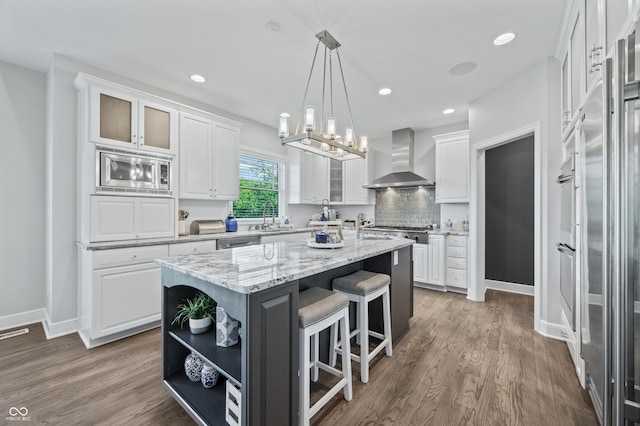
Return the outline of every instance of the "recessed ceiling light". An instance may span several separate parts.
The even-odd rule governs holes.
[[[454,112],[455,112],[455,110],[451,108],[449,108],[442,111],[443,114],[450,114]]]
[[[515,34],[513,33],[505,33],[501,35],[497,36],[493,42],[494,45],[498,46],[506,44],[510,42],[515,39]]]
[[[379,95],[385,96],[390,94],[391,92],[392,94],[392,89],[388,88],[382,88],[378,91]]]
[[[198,83],[202,83],[206,81],[206,78],[201,75],[197,74],[194,74],[190,76],[190,78],[191,80]]]
[[[265,24],[265,29],[270,32],[279,32],[280,30],[280,26],[277,22],[271,21],[270,21]]]
[[[449,70],[449,74],[457,76],[462,75],[469,73],[475,69],[477,65],[475,62],[463,62],[454,66]]]

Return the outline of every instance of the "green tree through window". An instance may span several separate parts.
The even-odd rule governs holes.
[[[275,208],[275,217],[279,217],[279,168],[277,162],[262,159],[243,155],[240,155],[240,160],[239,164],[240,172],[240,195],[238,200],[233,202],[233,211],[236,218],[262,218],[264,205],[270,200]],[[267,215],[271,216],[272,206],[268,204],[267,211]]]

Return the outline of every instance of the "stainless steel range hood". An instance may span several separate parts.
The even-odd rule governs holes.
[[[414,147],[414,130],[409,128],[392,131],[392,173],[383,176],[368,183],[362,186],[365,188],[376,189],[391,187],[435,186],[435,183],[425,178],[418,175],[413,172]]]

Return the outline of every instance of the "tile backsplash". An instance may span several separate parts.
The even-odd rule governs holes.
[[[425,226],[433,223],[440,224],[440,205],[435,203],[435,187],[420,187],[416,188],[391,188],[383,190],[376,190],[375,223],[379,226]]]

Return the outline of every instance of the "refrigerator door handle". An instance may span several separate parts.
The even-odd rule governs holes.
[[[556,180],[556,183],[560,184],[568,182],[572,180],[573,178],[573,174],[562,174],[564,175],[559,175]]]

